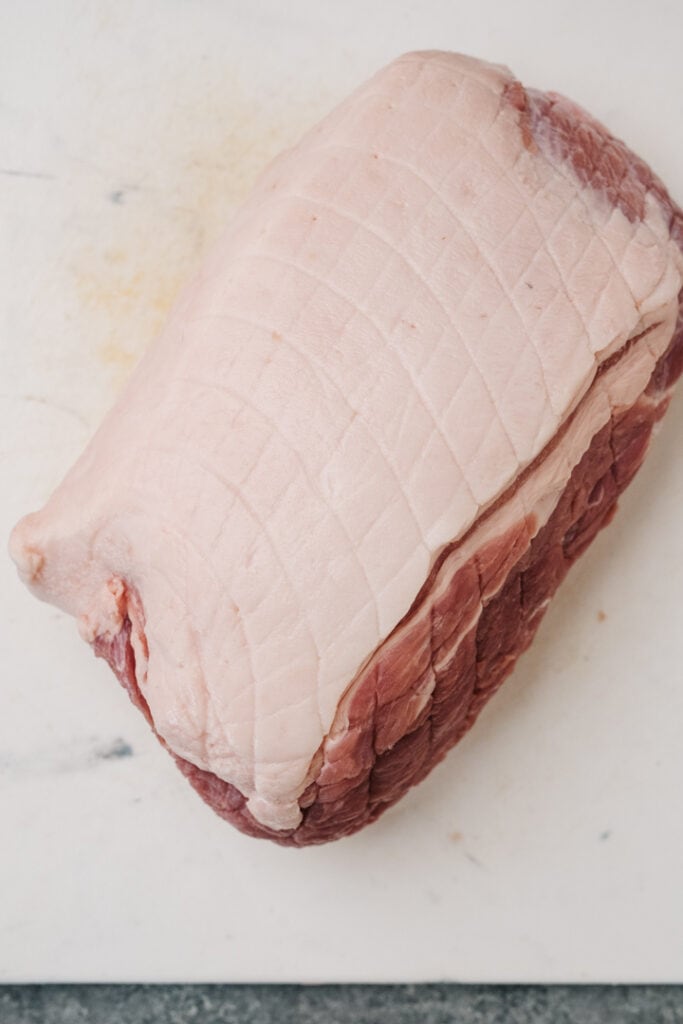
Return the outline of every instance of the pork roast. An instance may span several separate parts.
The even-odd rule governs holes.
[[[214,810],[249,834],[296,846],[336,839],[370,823],[427,773],[463,735],[529,644],[551,597],[570,566],[613,515],[619,494],[635,475],[682,366],[683,215],[647,166],[586,113],[562,97],[525,89],[506,69],[449,52],[409,53],[379,72],[267,169],[85,451],[42,510],[22,519],[10,543],[21,575],[36,594],[75,615],[84,638],[108,661],[185,775]]]

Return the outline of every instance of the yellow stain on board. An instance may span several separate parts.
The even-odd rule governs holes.
[[[120,174],[103,189],[98,180],[96,194],[87,197],[83,236],[92,228],[92,239],[71,253],[69,262],[75,298],[75,314],[88,338],[88,355],[109,373],[112,391],[117,392],[148,345],[158,335],[182,286],[197,272],[207,248],[218,237],[264,167],[281,150],[292,143],[332,105],[335,97],[319,92],[314,99],[278,99],[268,104],[246,94],[230,74],[210,88],[187,77],[172,90],[174,98],[164,119],[122,127],[122,147],[128,146],[136,171],[123,181]]]

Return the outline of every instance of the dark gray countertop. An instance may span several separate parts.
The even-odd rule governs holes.
[[[431,985],[387,986],[333,985],[314,987],[291,985],[128,985],[56,985],[0,986],[0,1024],[189,1024],[194,1021],[209,1024],[343,1024],[542,1024],[631,1024],[683,1024],[683,986],[487,986],[435,984]]]

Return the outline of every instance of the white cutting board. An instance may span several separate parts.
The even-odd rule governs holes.
[[[0,828],[0,979],[7,981],[683,981],[683,451],[683,399],[679,397],[615,523],[574,570],[543,624],[538,641],[472,732],[424,784],[363,834],[327,847],[292,852],[244,837],[216,818],[191,791],[102,662],[96,662],[69,619],[25,593],[6,558],[0,564]],[[529,83],[570,93],[628,139],[683,199],[683,9],[679,3],[591,2],[452,2],[232,2],[49,0],[3,5],[0,53],[0,454],[3,538],[18,515],[39,505],[83,446],[135,359],[153,337],[173,296],[264,161],[377,66],[407,48],[450,47],[508,63]]]

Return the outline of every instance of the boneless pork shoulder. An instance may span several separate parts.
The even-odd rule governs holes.
[[[447,52],[407,54],[382,70],[268,168],[81,457],[41,511],[25,516],[11,536],[12,555],[31,590],[76,616],[82,636],[106,659],[191,783],[216,811],[248,833],[295,846],[338,838],[370,822],[425,775],[467,730],[532,638],[550,598],[571,564],[613,514],[618,495],[636,473],[683,364],[679,296],[683,275],[683,216],[645,164],[584,112],[562,97],[526,89],[504,68]]]

